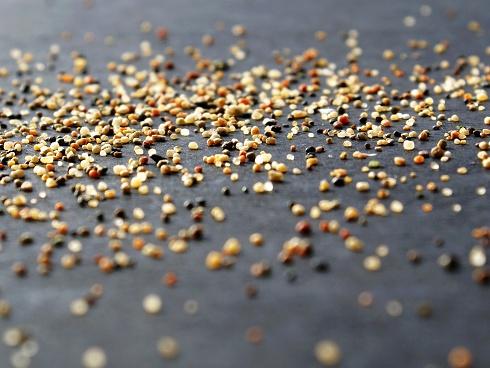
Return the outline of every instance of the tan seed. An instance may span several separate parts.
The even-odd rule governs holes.
[[[325,366],[333,366],[339,364],[341,360],[341,352],[340,348],[336,342],[329,340],[322,340],[316,344],[314,351],[315,352],[315,356],[319,363]]]
[[[223,264],[223,257],[221,253],[216,251],[212,251],[208,253],[208,254],[205,261],[206,267],[210,270],[217,270],[221,268]]]
[[[157,347],[158,350],[161,356],[166,359],[174,359],[179,355],[180,351],[179,345],[176,339],[175,339],[171,337],[162,337],[162,338],[158,340]]]
[[[375,256],[369,256],[364,259],[363,264],[364,268],[368,271],[375,272],[381,269],[381,261],[379,257]]]
[[[101,348],[97,347],[91,347],[84,352],[82,359],[82,363],[85,368],[102,368],[106,366],[107,362],[106,354]]]

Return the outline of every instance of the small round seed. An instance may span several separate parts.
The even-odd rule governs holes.
[[[375,256],[369,256],[365,258],[363,262],[364,268],[369,271],[374,272],[379,271],[381,267],[381,261],[379,257]]]
[[[163,337],[159,339],[157,345],[157,349],[161,356],[166,359],[176,359],[180,352],[180,348],[178,343],[177,340],[172,337]]]
[[[91,347],[84,352],[82,359],[82,365],[86,368],[102,368],[106,366],[107,362],[106,354],[101,348],[97,347]]]
[[[144,311],[149,314],[159,314],[162,308],[162,302],[160,296],[159,296],[155,294],[150,294],[146,296],[145,297],[142,303]]]
[[[465,347],[460,346],[452,349],[449,353],[448,358],[448,362],[451,368],[471,368],[473,361],[472,353]]]
[[[342,356],[340,348],[336,342],[329,340],[322,340],[316,344],[314,351],[317,361],[321,364],[325,366],[332,366],[337,365],[340,363]]]
[[[75,299],[70,305],[70,310],[73,315],[77,316],[81,316],[86,315],[89,309],[89,305],[85,299]]]

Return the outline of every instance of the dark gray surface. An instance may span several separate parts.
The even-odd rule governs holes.
[[[338,237],[314,233],[312,237],[316,253],[328,259],[332,270],[326,274],[314,273],[303,259],[291,266],[299,273],[297,282],[289,285],[282,275],[285,267],[274,261],[283,241],[293,236],[296,219],[288,213],[287,200],[296,199],[310,206],[322,197],[342,199],[342,203],[360,206],[368,197],[348,187],[321,196],[316,189],[320,179],[328,177],[329,170],[340,165],[336,157],[341,145],[337,144],[320,157],[320,166],[306,176],[291,177],[272,195],[240,194],[240,186],[256,181],[248,166],[239,170],[242,180],[233,185],[207,167],[206,181],[193,189],[182,188],[179,177],[154,179],[181,204],[187,198],[206,196],[209,205],[220,205],[228,214],[227,222],[217,225],[206,219],[205,241],[193,243],[187,255],[177,255],[167,251],[163,262],[149,260],[132,253],[137,262],[136,268],[108,275],[99,274],[90,257],[105,249],[105,240],[85,239],[84,263],[71,272],[58,268],[46,279],[35,274],[35,258],[47,225],[29,224],[29,230],[41,237],[31,248],[20,248],[14,240],[26,227],[1,216],[0,228],[8,228],[9,240],[0,256],[0,294],[14,305],[10,320],[0,322],[0,333],[10,326],[24,326],[40,344],[40,353],[33,359],[32,367],[78,367],[83,350],[97,344],[106,350],[110,367],[315,367],[313,348],[318,339],[335,339],[343,350],[343,367],[446,367],[448,350],[457,345],[465,345],[474,353],[475,367],[490,367],[489,290],[473,283],[466,256],[473,243],[471,228],[488,224],[488,197],[475,196],[475,187],[488,186],[489,176],[476,161],[472,137],[467,148],[454,148],[454,159],[434,173],[426,166],[416,169],[420,176],[397,188],[393,197],[406,203],[404,215],[368,219],[368,227],[348,226],[366,241],[368,254],[381,242],[391,246],[380,273],[367,273],[362,267],[363,256],[347,253]],[[297,52],[309,46],[317,46],[328,59],[343,64],[346,50],[340,35],[350,29],[359,29],[363,65],[385,69],[389,63],[380,61],[380,53],[387,47],[401,52],[409,38],[424,38],[433,42],[447,39],[452,43],[446,57],[449,61],[461,54],[477,53],[488,63],[483,51],[488,42],[488,30],[479,38],[465,29],[469,20],[478,20],[484,28],[490,25],[489,1],[432,1],[433,15],[425,19],[417,14],[421,2],[415,1],[198,1],[95,1],[95,8],[86,11],[82,2],[3,0],[0,6],[0,63],[11,65],[7,51],[15,46],[44,56],[50,43],[60,43],[64,56],[59,65],[70,65],[66,52],[77,49],[88,55],[92,73],[103,78],[105,64],[127,50],[137,50],[140,40],[154,38],[137,31],[142,19],[170,28],[169,44],[179,50],[177,74],[189,66],[180,49],[189,44],[199,44],[202,33],[214,33],[213,22],[223,20],[228,28],[237,22],[248,26],[250,56],[238,69],[259,63],[272,64],[271,50],[288,47]],[[246,246],[236,266],[230,271],[208,272],[202,264],[209,249],[219,249],[225,239],[235,235],[246,245],[248,234],[257,231],[263,232],[267,245],[257,249]],[[434,212],[424,215],[414,194],[414,184],[435,180],[443,173],[450,174],[454,197],[446,198],[438,194],[427,194],[426,200],[434,203]],[[104,284],[105,295],[84,319],[69,315],[69,301],[84,295],[95,281]],[[68,187],[51,192],[45,204],[52,205],[63,191],[68,209],[63,215],[68,223],[95,225],[91,210],[78,209]],[[178,360],[164,363],[156,352],[156,340],[165,334],[176,337],[183,352]],[[124,208],[143,207],[157,225],[160,202],[135,195],[118,201]],[[437,266],[436,258],[445,250],[463,257],[462,271],[448,275]],[[164,311],[160,316],[146,316],[141,307],[142,297],[155,291],[163,297]],[[273,273],[270,279],[254,281],[249,274],[250,262],[266,258],[273,263]],[[482,115],[465,113],[462,103],[448,102],[449,113],[458,112],[469,125],[482,128]],[[261,325],[265,334],[263,343],[255,347],[243,339],[247,327]],[[217,35],[217,44],[208,51],[211,56],[223,56],[233,37],[227,32]],[[10,273],[10,264],[21,259],[32,267],[27,279],[17,279]],[[384,310],[386,302],[395,298],[404,304],[404,314],[398,318],[389,317]],[[179,215],[166,227],[173,232],[192,223],[184,208],[179,208]],[[362,290],[372,290],[376,299],[371,309],[359,308],[356,298]],[[425,300],[432,303],[435,315],[427,321],[416,316],[416,307]],[[170,270],[177,272],[180,284],[173,290],[160,284],[161,275]],[[406,263],[406,250],[418,248],[425,260],[417,267]],[[199,314],[190,317],[182,311],[183,302],[192,298],[199,302]],[[247,300],[242,288],[251,281],[260,289],[257,300]],[[344,163],[358,180],[363,162],[350,160]],[[388,148],[376,158],[389,163],[401,148]],[[288,144],[283,133],[280,145],[270,149],[284,160]],[[417,16],[417,28],[407,29],[401,24],[405,15]],[[300,166],[304,147],[322,139],[298,138]],[[316,43],[312,34],[319,29],[329,32],[327,43]],[[0,367],[7,367],[10,351],[0,344]],[[82,41],[84,32],[94,32],[97,40],[89,46]],[[110,34],[116,37],[115,47],[103,46],[103,37]],[[203,153],[182,156],[189,168]],[[75,33],[72,42],[60,41],[61,30]],[[233,195],[227,199],[218,192],[222,185],[229,185]],[[116,203],[104,202],[100,207],[110,216]],[[470,169],[467,176],[455,175],[456,168],[463,165]],[[447,240],[443,249],[433,246],[435,236]],[[433,63],[437,58],[428,51],[420,62]],[[452,203],[459,203],[464,207],[458,215],[450,210]],[[451,8],[458,10],[456,18],[449,21],[446,12]],[[388,168],[392,174],[406,174],[406,169]],[[12,186],[0,188],[1,194],[16,192]],[[334,212],[325,218],[341,218],[341,212]],[[421,148],[429,148],[436,136]],[[107,177],[107,183],[116,183],[115,178]]]

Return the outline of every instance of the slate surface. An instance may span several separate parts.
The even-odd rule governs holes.
[[[206,175],[207,181],[192,189],[183,189],[177,177],[156,179],[180,204],[186,199],[203,195],[210,205],[221,205],[229,219],[219,227],[206,218],[205,240],[194,244],[186,255],[167,254],[163,263],[136,256],[137,268],[102,276],[89,259],[106,245],[93,237],[84,240],[84,264],[72,271],[57,269],[46,279],[35,274],[34,260],[47,228],[42,225],[25,225],[0,216],[0,228],[8,229],[9,237],[0,256],[0,295],[13,303],[13,317],[0,323],[0,333],[10,326],[24,326],[40,344],[40,353],[32,360],[32,367],[78,367],[83,350],[97,344],[106,350],[110,367],[317,367],[312,348],[318,340],[326,338],[338,341],[344,355],[342,367],[446,367],[448,350],[457,345],[468,346],[475,356],[475,367],[490,367],[489,290],[471,282],[471,270],[465,258],[460,272],[448,275],[436,265],[437,256],[446,250],[464,258],[472,245],[471,228],[488,224],[489,198],[475,196],[475,188],[488,185],[490,177],[475,160],[472,138],[468,149],[454,149],[454,159],[437,172],[418,168],[419,177],[394,191],[395,197],[405,203],[405,215],[369,219],[366,227],[352,225],[353,232],[365,239],[369,253],[380,243],[389,244],[391,252],[379,273],[366,273],[361,266],[363,257],[346,252],[338,237],[313,234],[316,254],[328,260],[332,270],[325,274],[314,273],[303,259],[292,265],[299,275],[296,283],[288,284],[282,274],[286,268],[274,261],[283,241],[292,236],[296,219],[287,213],[288,200],[297,200],[311,207],[320,197],[316,186],[338,163],[338,143],[320,157],[320,167],[306,176],[291,177],[271,196],[242,195],[240,185],[251,185],[255,178],[248,174],[249,166],[240,170],[242,180],[233,186],[220,175]],[[489,1],[432,1],[433,14],[430,18],[419,17],[420,1],[285,1],[275,0],[259,1],[195,0],[95,1],[95,7],[87,11],[81,1],[47,1],[3,0],[0,5],[0,64],[12,66],[7,52],[15,46],[45,58],[48,45],[59,42],[64,53],[80,49],[90,60],[91,72],[103,78],[105,64],[127,50],[137,50],[139,42],[152,36],[137,31],[142,19],[170,28],[169,44],[179,50],[176,74],[190,64],[179,52],[187,44],[199,44],[202,33],[214,33],[214,21],[223,20],[227,27],[240,22],[248,27],[250,56],[237,70],[259,63],[272,65],[272,50],[286,48],[298,52],[311,45],[319,48],[329,59],[342,65],[346,51],[341,34],[350,29],[359,30],[363,65],[386,70],[387,62],[380,62],[380,54],[386,47],[401,52],[409,38],[424,38],[433,43],[447,38],[452,43],[446,56],[449,61],[461,54],[477,53],[488,62],[482,51],[488,43],[488,32],[477,38],[465,28],[469,20],[478,20],[485,29],[490,25]],[[252,232],[261,231],[268,242],[260,250],[247,247],[233,270],[212,273],[203,268],[203,260],[209,249],[218,249],[228,236],[236,236],[244,243]],[[444,172],[452,175],[453,198],[428,193],[426,200],[435,204],[433,213],[425,216],[420,210],[421,200],[415,199],[413,185],[437,179]],[[104,284],[106,294],[84,319],[69,315],[69,301],[84,295],[95,281]],[[67,207],[64,218],[75,225],[95,225],[92,211],[78,208],[68,186],[49,195],[45,206],[52,205],[61,191]],[[156,340],[163,335],[175,336],[179,341],[183,352],[177,361],[163,362],[156,352]],[[126,208],[143,207],[152,222],[157,224],[160,203],[134,195],[118,202]],[[146,316],[141,308],[141,299],[148,293],[157,291],[164,300],[164,312],[159,316]],[[255,282],[247,272],[251,262],[267,258],[273,265],[273,277]],[[351,188],[335,189],[325,198],[339,197],[343,204],[362,205],[367,197]],[[212,57],[224,56],[233,37],[228,32],[217,35],[217,44],[208,51]],[[263,343],[254,347],[243,338],[247,327],[261,325],[265,334]],[[27,279],[16,279],[10,272],[11,263],[20,259],[32,266]],[[27,229],[40,237],[35,246],[20,248],[14,240]],[[387,316],[384,305],[395,298],[404,305],[404,313],[399,319]],[[373,308],[359,308],[356,298],[362,290],[371,290],[376,298]],[[180,285],[170,291],[159,282],[166,271],[176,271]],[[459,113],[471,126],[480,127],[482,123],[463,111],[461,104],[448,102],[449,111]],[[416,307],[427,300],[435,310],[432,319],[422,320],[416,314]],[[406,261],[406,250],[419,249],[425,261],[415,267]],[[179,215],[167,227],[171,232],[191,224],[190,216]],[[190,317],[181,309],[188,298],[199,302],[199,314]],[[256,300],[246,300],[243,289],[246,282],[252,282],[260,289]],[[389,168],[399,149],[387,149],[376,157]],[[322,142],[302,136],[298,141],[300,163],[306,146]],[[7,367],[11,351],[0,343],[0,367]],[[416,28],[403,28],[402,19],[407,15],[415,15],[418,21]],[[312,36],[318,28],[329,32],[327,43],[320,44]],[[183,154],[184,161],[191,167],[203,153]],[[362,162],[345,161],[357,180]],[[283,135],[282,144],[270,150],[284,159],[286,143]],[[103,38],[111,33],[117,39],[114,47],[104,47]],[[94,32],[96,40],[90,45],[83,42],[84,32]],[[225,199],[218,189],[229,184],[233,195]],[[71,43],[60,40],[61,31],[74,32]],[[115,205],[107,201],[100,206],[109,217]],[[419,62],[431,64],[437,60],[430,51]],[[470,169],[467,176],[455,175],[456,168],[463,165]],[[68,56],[59,61],[59,69],[70,67]],[[450,211],[455,202],[464,207],[458,215]],[[435,248],[434,238],[445,239],[444,248]],[[12,186],[0,188],[0,194],[14,194]],[[447,11],[456,9],[456,17],[448,19]],[[389,169],[394,174],[404,174],[406,169]],[[111,177],[106,180],[109,184],[118,182]],[[339,212],[326,217],[341,217]]]

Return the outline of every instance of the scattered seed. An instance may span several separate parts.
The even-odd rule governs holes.
[[[257,246],[262,246],[264,242],[264,238],[263,238],[262,234],[258,233],[254,233],[250,235],[249,240],[252,245]]]
[[[82,359],[82,365],[86,368],[101,368],[106,367],[107,363],[107,359],[104,350],[98,347],[91,347],[84,352]]]
[[[390,300],[386,305],[386,311],[388,314],[389,315],[393,317],[397,317],[401,315],[403,312],[403,307],[401,303],[399,301],[395,300]]]
[[[459,346],[461,347],[456,347],[452,349],[449,353],[448,358],[448,362],[451,368],[469,368],[473,365],[473,360],[472,353],[465,347]]]
[[[163,337],[158,340],[157,347],[158,351],[163,358],[171,360],[177,358],[180,353],[180,348],[178,343],[176,339],[175,338],[166,336],[167,337]]]
[[[205,263],[207,268],[210,270],[216,270],[220,269],[223,265],[223,257],[221,253],[214,251],[210,251],[207,256]]]
[[[363,262],[364,268],[369,271],[374,272],[379,271],[381,267],[381,261],[379,257],[375,256],[369,256],[365,258]]]
[[[222,222],[225,220],[226,216],[224,211],[219,207],[213,207],[210,212],[213,219],[217,222]]]
[[[229,238],[225,243],[223,246],[223,252],[225,255],[232,256],[236,256],[240,253],[241,249],[241,245],[238,239],[234,238]]]
[[[159,296],[155,294],[148,294],[143,300],[143,308],[146,313],[151,314],[159,314],[162,308],[162,302],[160,296]]]
[[[263,337],[263,332],[261,328],[257,326],[253,326],[253,327],[248,328],[246,332],[246,340],[251,343],[254,344],[258,344],[262,341]]]
[[[406,140],[403,142],[403,146],[404,150],[409,151],[411,151],[415,149],[415,143],[412,141]]]
[[[89,305],[85,299],[76,299],[71,303],[70,308],[71,313],[75,316],[83,316],[87,314],[89,309]]]
[[[342,356],[340,348],[336,342],[329,340],[322,340],[316,344],[314,351],[315,352],[315,356],[319,363],[325,366],[334,366],[339,364],[341,360]]]

